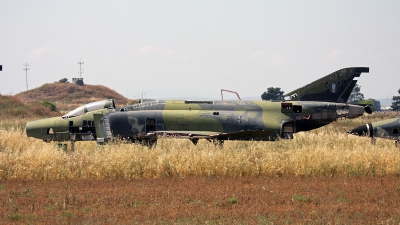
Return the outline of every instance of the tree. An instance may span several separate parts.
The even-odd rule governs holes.
[[[59,82],[62,83],[69,83],[67,78],[62,78],[64,79],[60,79]]]
[[[361,86],[360,86],[356,84],[353,89],[351,93],[349,98],[348,103],[356,104],[360,101],[364,99],[364,95],[360,92]]]
[[[392,101],[393,99],[393,101],[391,106],[393,110],[400,110],[400,96],[393,96]],[[400,88],[398,91],[399,95],[400,93]]]
[[[267,90],[267,92],[264,92],[261,96],[262,100],[277,100],[282,99],[284,91],[281,91],[281,88],[275,87],[269,87]]]
[[[372,111],[380,111],[381,105],[380,106],[380,101],[374,100],[376,99],[369,99],[365,100],[365,99],[359,101],[357,104],[363,105],[367,105],[371,106]]]
[[[374,108],[375,110],[373,111],[380,111],[381,110],[381,106],[380,101],[376,100],[377,99],[372,99],[374,102]]]

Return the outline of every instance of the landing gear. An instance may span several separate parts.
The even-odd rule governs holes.
[[[283,132],[282,135],[282,139],[293,139],[293,133],[291,132]]]
[[[293,121],[285,121],[287,122],[282,122],[281,128],[280,131],[281,131],[280,135],[282,139],[293,139],[293,134],[296,130],[295,127],[296,123]]]
[[[220,147],[218,148],[222,148],[224,143],[224,140],[222,139],[208,139],[208,141],[214,143],[214,145]]]
[[[144,145],[150,147],[148,148],[152,148],[156,146],[157,142],[157,138],[148,138],[150,139],[145,139],[144,141]]]
[[[76,134],[71,133],[70,136],[71,148],[71,152],[74,152],[76,138]]]
[[[157,143],[157,138],[145,138],[137,139],[139,138],[130,139],[132,140],[132,143],[138,143],[144,146],[146,146],[150,148],[155,147]]]
[[[398,148],[400,144],[400,140],[396,140],[395,143],[395,147]]]
[[[220,147],[221,149],[223,146],[224,142],[225,141],[221,139],[217,139],[216,142],[214,142],[215,145]]]
[[[68,145],[64,143],[57,143],[57,147],[60,149],[61,149],[65,152],[67,152],[67,149]]]
[[[375,137],[371,137],[371,144],[374,145],[376,144],[376,138]]]

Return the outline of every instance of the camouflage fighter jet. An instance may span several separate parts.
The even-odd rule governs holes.
[[[366,124],[353,129],[349,133],[356,135],[362,136],[366,136],[371,137],[371,141],[374,145],[375,143],[375,139],[376,137],[395,140],[395,146],[398,147],[400,142],[400,133],[399,135],[400,127],[400,118],[395,118],[393,119],[388,119]]]
[[[159,136],[168,137],[189,138],[195,145],[200,138],[221,143],[225,140],[274,140],[278,138],[293,138],[293,133],[314,129],[325,125],[340,118],[353,118],[363,115],[364,107],[342,103],[307,101],[282,101],[277,102],[265,101],[197,101],[175,100],[166,101],[160,100],[140,103],[117,109],[112,99],[85,104],[61,117],[50,118],[26,123],[27,136],[41,139],[45,141],[71,141],[72,149],[75,141],[96,140],[100,143],[119,138],[146,143],[150,145],[156,141]],[[321,84],[325,86],[330,78],[326,77],[327,81]],[[353,67],[348,69],[357,72]]]
[[[263,101],[196,101],[174,100],[166,101],[160,100],[135,104],[126,108],[116,109],[112,99],[87,104],[72,111],[63,116],[29,122],[26,125],[27,136],[50,141],[75,141],[96,140],[100,143],[114,138],[131,140],[150,144],[154,143],[159,136],[166,137],[189,138],[194,144],[200,139],[205,139],[221,143],[225,140],[274,140],[278,138],[291,139],[296,132],[312,130],[328,124],[340,118],[353,118],[363,115],[365,107],[341,103],[296,101],[279,102]]]

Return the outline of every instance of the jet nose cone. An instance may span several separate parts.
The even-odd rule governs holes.
[[[353,129],[354,130],[349,131],[348,133],[355,135],[362,136],[368,136],[372,137],[373,136],[373,132],[372,125],[370,124],[367,124],[363,125]]]
[[[28,137],[38,138],[42,139],[46,131],[45,127],[43,127],[41,120],[38,120],[36,121],[27,122],[26,125],[26,133]]]
[[[33,121],[31,122],[27,122],[26,125],[26,133],[28,137],[34,137],[34,135],[38,130],[39,128],[40,130],[40,125],[37,121]]]

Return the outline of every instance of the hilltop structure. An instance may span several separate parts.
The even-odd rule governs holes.
[[[83,86],[84,85],[83,78],[72,78],[72,83],[78,85],[79,86]]]

